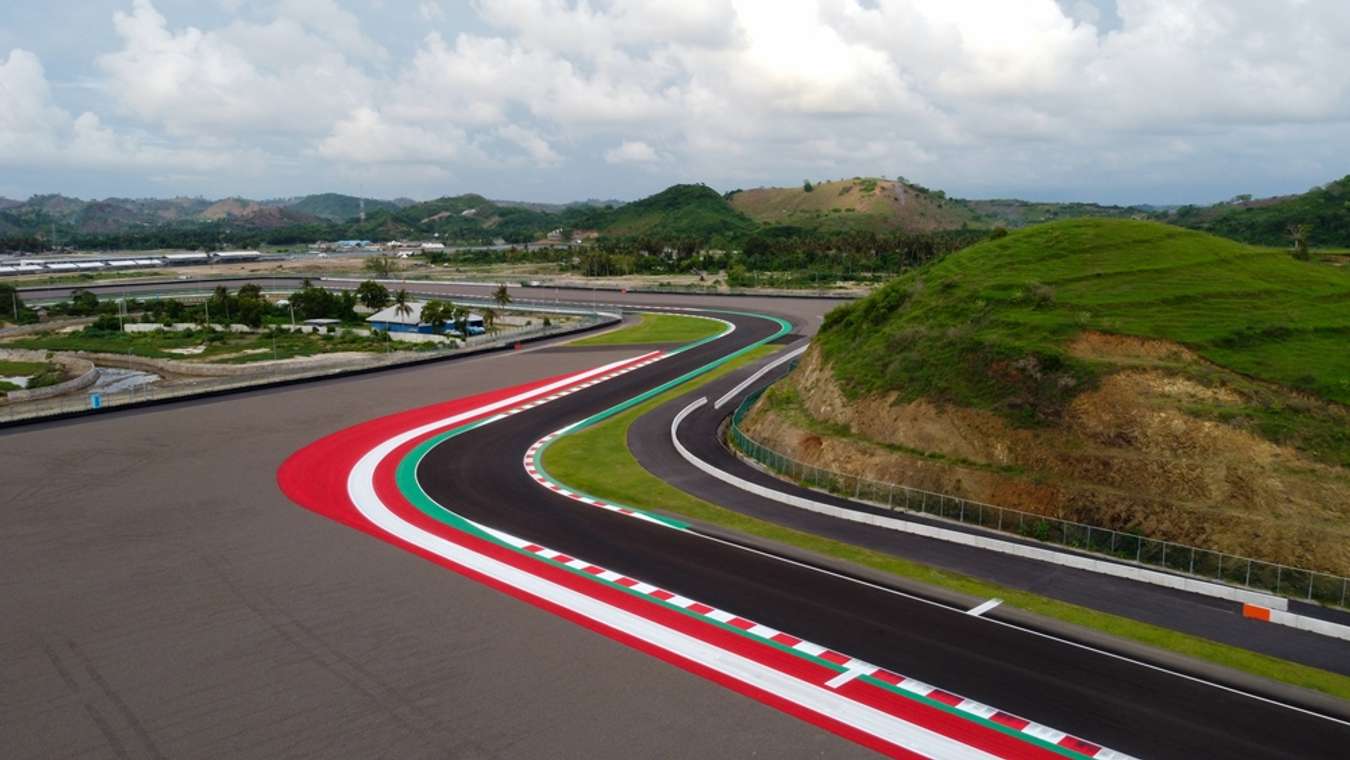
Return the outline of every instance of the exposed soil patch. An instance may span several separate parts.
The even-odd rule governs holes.
[[[1264,436],[1241,414],[1257,401],[1240,376],[1194,377],[1195,356],[1177,344],[1090,333],[1072,344],[1080,356],[1121,364],[1124,368],[1104,376],[1096,388],[1076,396],[1058,425],[1030,429],[1016,427],[993,412],[933,404],[925,400],[895,404],[895,393],[848,401],[814,347],[791,376],[767,395],[747,421],[747,432],[765,444],[820,467],[1038,513],[1121,529],[1136,529],[1151,537],[1350,575],[1350,471]],[[1342,407],[1324,403],[1315,413],[1350,426]],[[1308,399],[1289,394],[1280,404],[1309,404]]]

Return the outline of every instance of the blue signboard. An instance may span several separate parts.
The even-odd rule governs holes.
[[[101,394],[94,393],[89,396],[91,409],[101,409],[102,403]]]

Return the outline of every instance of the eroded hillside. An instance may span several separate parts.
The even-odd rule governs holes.
[[[1041,226],[963,251],[889,284],[875,295],[834,312],[799,368],[764,398],[747,424],[752,437],[819,466],[964,497],[1286,563],[1350,574],[1350,350],[1350,279],[1343,270],[1163,225],[1124,221],[1078,221]]]

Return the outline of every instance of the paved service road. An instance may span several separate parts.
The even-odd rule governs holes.
[[[6,758],[123,757],[746,757],[860,757],[870,754],[836,737],[294,506],[279,493],[273,475],[286,456],[318,437],[363,420],[519,381],[588,367],[633,354],[592,350],[499,355],[0,432],[0,664],[0,755]]]

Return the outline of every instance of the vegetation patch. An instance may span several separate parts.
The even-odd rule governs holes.
[[[707,319],[687,316],[652,313],[643,313],[639,323],[612,332],[573,341],[568,345],[577,346],[629,345],[652,344],[689,343],[719,334],[727,328],[723,323]]]
[[[1065,344],[1085,330],[1171,340],[1239,373],[1305,390],[1341,403],[1350,403],[1350,351],[1343,350],[1350,328],[1350,272],[1294,259],[1288,255],[1156,223],[1114,220],[1077,220],[1034,227],[971,247],[897,278],[867,299],[840,307],[828,316],[817,340],[848,394],[897,392],[899,400],[929,399],[996,411],[1023,425],[1050,422],[1107,367],[1068,354]]]

